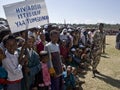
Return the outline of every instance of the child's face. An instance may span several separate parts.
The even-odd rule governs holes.
[[[47,63],[49,58],[47,54],[46,56],[42,57],[42,61],[43,63]]]
[[[71,73],[71,70],[69,68],[67,71],[67,72],[68,77]]]
[[[70,57],[68,58],[69,62],[72,62],[72,57]]]
[[[5,54],[3,52],[1,48],[0,49],[0,62],[5,58]]]
[[[57,43],[58,41],[58,36],[59,38],[58,34],[54,34],[51,36],[51,40],[53,43]]]
[[[43,41],[45,41],[45,35],[44,34],[40,34],[40,39]]]
[[[62,42],[62,46],[66,46],[66,42],[64,42],[66,41]]]
[[[33,38],[29,38],[27,44],[28,42],[28,47],[31,48],[33,47],[34,43],[34,39]]]
[[[17,48],[17,43],[15,39],[12,39],[7,41],[5,46],[9,53],[14,54],[14,53]]]

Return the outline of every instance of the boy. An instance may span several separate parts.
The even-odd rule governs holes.
[[[45,50],[48,51],[49,55],[49,62],[48,60],[49,69],[51,76],[51,90],[63,90],[62,87],[62,66],[61,62],[62,64],[61,60],[60,55],[59,45],[57,44],[59,35],[57,31],[54,30],[50,32],[50,34],[51,42],[50,42],[45,46]]]
[[[25,89],[31,90],[33,86],[35,78],[35,76],[39,71],[41,68],[40,62],[39,59],[40,59],[38,54],[37,54],[35,50],[33,50],[33,47],[35,39],[33,36],[29,36],[27,41],[26,42],[26,47],[25,48],[27,49],[25,53],[26,58],[27,56],[27,61],[28,61],[26,65],[23,67],[23,71],[24,77],[22,81],[22,90],[27,90]]]
[[[5,36],[5,37],[3,41],[3,43],[6,49],[5,52],[6,57],[2,62],[3,66],[6,70],[8,73],[8,80],[10,83],[11,84],[7,84],[7,90],[21,90],[21,80],[23,77],[22,68],[21,61],[18,60],[18,52],[16,51],[17,47],[17,45],[15,37],[12,35],[9,35]]]

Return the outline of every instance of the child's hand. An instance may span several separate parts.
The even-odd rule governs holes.
[[[38,90],[38,88],[37,87],[33,87],[32,90]]]
[[[52,78],[53,77],[56,77],[57,76],[56,73],[51,73]]]
[[[30,72],[30,68],[26,67],[24,69],[25,73],[29,73]]]
[[[24,55],[22,59],[21,59],[19,63],[23,66],[23,65],[27,65],[28,63],[28,57]]]
[[[27,42],[25,42],[22,47],[24,49],[28,47],[28,46]]]
[[[82,54],[81,58],[83,59],[86,58],[86,54]]]
[[[28,65],[28,57],[26,55],[23,59],[24,65]]]

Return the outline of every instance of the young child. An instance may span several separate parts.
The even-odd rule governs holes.
[[[73,59],[73,58],[72,54],[69,54],[66,62],[67,67],[69,65],[73,67],[78,67],[78,65]]]
[[[0,90],[3,90],[4,89],[4,85],[7,84],[8,80],[7,82],[7,77],[8,73],[7,72],[2,66],[2,61],[5,57],[4,53],[0,47]]]
[[[49,55],[49,59],[48,63],[49,67],[49,71],[51,75],[51,90],[62,90],[63,81],[62,83],[63,79],[62,81],[62,62],[60,56],[60,52],[59,45],[57,44],[59,36],[59,33],[55,30],[54,30],[50,32],[51,42],[50,42],[45,46],[45,50],[48,51]]]
[[[72,69],[71,68],[73,67],[69,66],[67,68],[67,76],[68,77],[64,78],[65,83],[64,86],[64,90],[75,90],[75,79],[73,74],[72,73]]]
[[[38,41],[36,45],[37,51],[38,53],[43,50],[44,50],[44,48],[47,43],[46,39],[45,41],[46,36],[45,38],[45,33],[41,32],[40,35],[40,41]]]
[[[23,71],[24,77],[22,81],[22,90],[26,90],[27,89],[31,90],[33,86],[34,82],[35,76],[39,71],[41,69],[41,65],[39,60],[40,58],[36,51],[34,50],[33,49],[34,41],[35,41],[33,36],[29,36],[27,41],[25,42],[27,42],[26,45],[26,49],[27,49],[25,53],[25,56],[27,56],[28,62],[28,64],[23,67]]]
[[[40,53],[40,57],[41,63],[40,61],[41,65],[42,68],[37,75],[35,77],[35,86],[38,87],[38,90],[49,90],[49,86],[51,85],[50,74],[48,70],[48,68],[47,63],[49,58],[48,53],[47,51],[41,51]]]
[[[65,65],[66,62],[67,56],[68,58],[69,48],[67,47],[66,40],[62,40],[61,42],[60,49],[60,53],[62,57],[62,61]]]
[[[22,68],[21,61],[18,60],[18,52],[16,51],[17,47],[17,43],[15,37],[12,35],[9,35],[5,36],[5,37],[3,41],[4,45],[6,49],[5,54],[6,56],[4,60],[2,60],[3,67],[5,68],[8,73],[8,78],[7,79],[10,83],[11,84],[7,84],[7,90],[21,90],[21,80],[23,77]]]
[[[74,75],[75,81],[75,90],[82,90],[79,88],[83,88],[80,86],[85,83],[85,81],[81,81],[79,76],[78,73],[77,69],[73,67],[72,68],[72,74]]]

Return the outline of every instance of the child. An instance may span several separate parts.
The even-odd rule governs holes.
[[[75,87],[76,89],[74,90],[82,90],[79,88],[83,88],[80,86],[86,82],[84,81],[80,81],[80,77],[77,75],[78,73],[76,68],[72,67],[72,72],[74,76],[75,80]]]
[[[40,57],[41,63],[40,61],[41,65],[42,68],[37,75],[35,77],[35,86],[39,87],[38,88],[38,90],[49,90],[49,87],[51,83],[50,79],[50,75],[48,69],[47,63],[49,58],[48,53],[47,51],[41,51],[40,53]]]
[[[71,68],[73,67],[69,66],[67,68],[67,76],[68,77],[64,78],[65,84],[64,90],[75,90],[75,79],[73,74],[72,73],[72,69]]]
[[[73,56],[70,54],[69,54],[66,62],[67,66],[69,65],[73,67],[77,67],[79,65],[73,60]]]
[[[8,73],[8,79],[7,79],[10,83],[11,84],[7,84],[7,90],[21,90],[21,80],[23,77],[22,68],[21,61],[18,60],[18,52],[16,51],[17,47],[17,43],[15,37],[12,35],[9,35],[5,36],[5,37],[3,41],[5,48],[6,48],[5,53],[6,57],[5,58],[2,62],[3,66],[6,70]]]
[[[62,57],[62,61],[65,65],[66,60],[68,56],[69,50],[68,46],[67,48],[66,40],[62,40],[61,42],[60,49],[60,54],[61,54],[63,58]]]
[[[1,48],[0,49],[0,90],[3,90],[5,84],[7,84],[7,77],[8,73],[7,72],[2,66],[2,61],[5,57],[5,56]]]
[[[62,77],[62,64],[60,56],[60,51],[58,43],[57,45],[59,35],[57,31],[54,30],[50,32],[51,42],[50,42],[45,46],[45,50],[47,50],[49,54],[49,62],[48,60],[49,69],[51,76],[51,90],[62,90],[62,84],[63,86]]]
[[[24,77],[22,81],[23,81],[22,84],[22,90],[30,89],[31,90],[33,86],[35,77],[35,75],[39,72],[40,68],[41,68],[39,59],[40,59],[38,54],[37,54],[35,50],[33,50],[34,41],[35,41],[33,36],[29,36],[26,45],[27,43],[26,47],[27,51],[26,49],[25,56],[27,56],[28,62],[28,64],[23,67],[23,71]]]
[[[47,43],[46,39],[45,41],[46,36],[45,38],[45,33],[41,32],[40,35],[40,41],[38,41],[36,46],[37,50],[38,53],[43,50],[44,50],[44,48]]]

